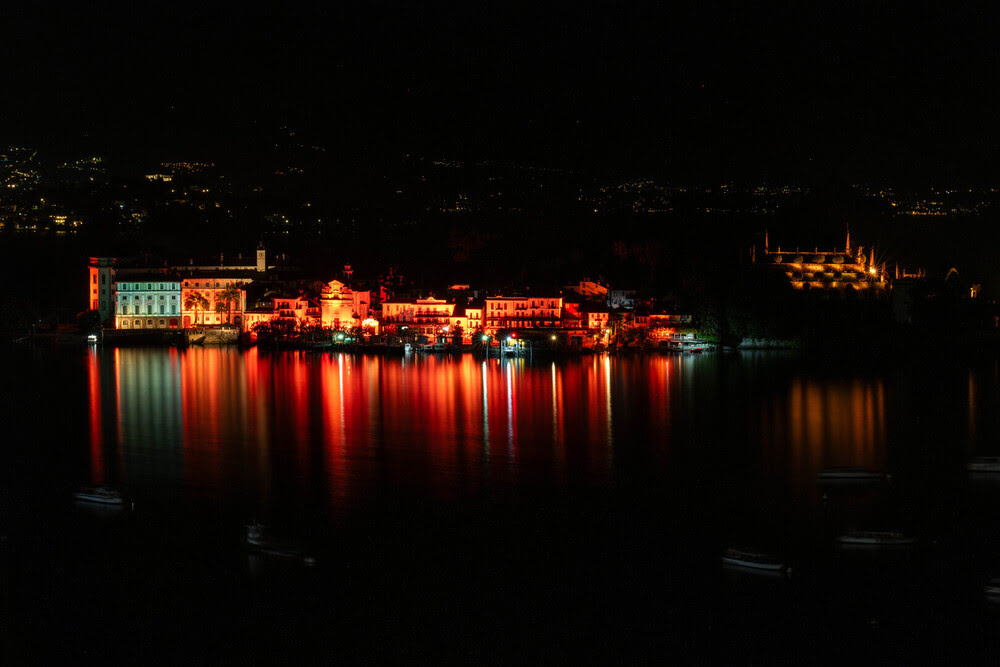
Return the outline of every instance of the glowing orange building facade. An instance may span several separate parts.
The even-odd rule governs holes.
[[[436,336],[446,334],[453,324],[455,309],[456,305],[445,300],[429,297],[425,299],[406,299],[386,301],[382,303],[381,321],[383,326],[394,325],[407,328],[411,334],[417,335]]]
[[[115,310],[114,298],[115,264],[115,258],[90,257],[88,289],[89,297],[88,301],[90,310],[95,310],[99,312],[101,322],[105,322],[111,319]]]
[[[484,316],[484,330],[491,336],[499,330],[504,329],[556,328],[560,326],[563,307],[563,297],[510,297],[498,296],[485,299]]]
[[[184,279],[181,285],[181,303],[184,308],[182,326],[186,328],[204,325],[217,325],[228,324],[245,329],[246,293],[244,287],[253,281],[249,278],[237,276],[212,276],[201,277],[194,276]],[[196,292],[206,298],[208,304],[206,308],[186,308],[189,303],[188,295]],[[230,286],[237,287],[238,298],[227,303],[222,297]]]
[[[361,325],[362,321],[368,319],[371,300],[371,291],[355,291],[337,279],[325,284],[320,297],[321,325],[326,328],[350,328]]]

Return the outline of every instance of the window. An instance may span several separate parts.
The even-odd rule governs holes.
[[[146,314],[149,315],[151,315],[153,311],[152,310],[152,305],[147,305],[147,310]]]
[[[159,310],[159,314],[165,314],[165,309],[164,305],[160,305]],[[162,325],[162,320],[161,323]]]
[[[177,300],[177,296],[175,295],[171,295],[171,301],[175,301]]]
[[[163,283],[160,283],[158,289],[162,291],[164,288],[164,287]]]
[[[151,326],[153,325],[153,321],[152,319],[148,319],[147,322],[147,326]]]
[[[134,321],[134,325],[137,327],[141,325],[141,320],[137,319],[135,320]]]
[[[96,274],[92,274],[92,283],[95,284],[97,283],[97,276]]]
[[[159,325],[162,326],[166,325],[165,324],[165,320],[164,319],[160,319],[159,321]]]
[[[128,313],[128,307],[127,305],[123,305],[121,308],[121,311],[123,315],[127,315]]]
[[[152,290],[152,285],[151,283],[147,283],[146,286],[146,290]]]
[[[174,303],[174,305],[171,305],[171,314],[177,314],[177,307]]]
[[[104,274],[102,274],[101,277],[101,283],[102,285],[106,284],[106,280],[107,276]]]

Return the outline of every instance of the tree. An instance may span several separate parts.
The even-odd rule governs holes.
[[[241,292],[233,283],[228,283],[225,289],[216,294],[216,308],[217,312],[223,312],[219,308],[220,303],[224,303],[227,316],[227,323],[232,323],[231,311],[233,302],[239,304],[240,300]]]
[[[464,332],[464,328],[459,324],[454,324],[456,325],[452,325],[449,331],[451,335],[452,339],[452,344],[456,346],[460,346],[462,344],[462,340]]]
[[[194,310],[196,314],[196,323],[197,321],[198,313],[207,310],[210,304],[208,299],[201,293],[196,291],[188,292],[184,299],[184,310]]]

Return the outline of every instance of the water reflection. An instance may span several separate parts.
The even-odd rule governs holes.
[[[844,465],[886,468],[891,378],[879,375],[813,377],[796,365],[757,356],[657,356],[623,359],[596,356],[556,362],[427,356],[398,358],[197,348],[188,350],[120,349],[87,353],[90,473],[95,481],[158,485],[217,498],[243,494],[265,504],[275,497],[344,509],[386,494],[413,492],[448,502],[524,488],[610,488],[623,484],[661,484],[685,471],[698,475],[726,460],[784,487],[800,500],[816,502],[816,474],[825,466]],[[977,381],[971,373],[967,381],[969,432],[974,438],[979,421]],[[895,402],[910,394],[899,389]]]

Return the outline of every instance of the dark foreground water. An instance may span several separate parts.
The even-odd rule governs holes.
[[[747,663],[779,658],[816,662],[961,660],[987,663],[1000,658],[1000,615],[982,598],[988,575],[1000,573],[1000,482],[970,480],[963,467],[971,455],[1000,454],[1000,360],[995,356],[927,357],[846,366],[778,354],[588,358],[551,363],[436,357],[401,359],[225,350],[13,348],[0,351],[5,432],[0,450],[1,659],[8,664],[79,660],[150,664],[429,661],[497,662],[674,660]],[[784,556],[794,565],[791,579],[771,579],[721,570],[718,555],[728,545],[745,545]],[[249,555],[241,545],[243,525],[257,517],[318,564]],[[834,538],[846,530],[899,528],[920,538],[916,548],[886,552],[837,550]],[[102,510],[73,504],[73,487],[89,482],[112,484],[134,502],[134,510]],[[833,464],[890,469],[891,483],[821,486],[816,473]]]

